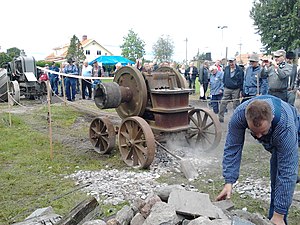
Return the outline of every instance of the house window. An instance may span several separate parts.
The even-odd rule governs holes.
[[[101,55],[101,50],[97,50],[97,55]]]
[[[105,57],[107,54],[108,53],[105,53]]]
[[[90,55],[90,50],[87,50],[85,51],[86,55]]]

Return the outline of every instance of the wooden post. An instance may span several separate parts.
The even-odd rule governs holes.
[[[10,99],[11,97],[9,91],[9,83],[10,81],[7,75],[7,95],[8,103],[9,113],[8,111],[9,117],[9,124],[10,128],[12,124],[11,117],[11,110]]]
[[[48,80],[46,81],[47,87],[47,94],[48,110],[48,117],[49,133],[50,150],[50,159],[53,160],[53,152],[52,135],[52,126],[51,109],[51,99],[50,101],[51,96],[50,85],[50,81]]]
[[[62,88],[64,103],[66,107],[66,96],[65,89],[64,78],[66,77],[62,76]]]

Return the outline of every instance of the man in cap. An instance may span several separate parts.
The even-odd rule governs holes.
[[[66,92],[67,100],[70,101],[75,101],[76,89],[77,78],[71,77],[66,77],[65,82],[66,88]],[[79,71],[77,67],[74,63],[74,60],[71,58],[67,59],[68,65],[66,65],[64,69],[64,73],[72,75],[78,75],[79,73]]]
[[[244,71],[237,65],[236,64],[236,59],[233,57],[228,58],[229,65],[225,67],[224,72],[223,82],[224,86],[224,92],[220,106],[219,119],[220,122],[224,122],[224,116],[227,106],[228,102],[233,99],[233,108],[235,109],[240,103],[239,99],[243,88]]]
[[[290,64],[286,63],[286,52],[283,50],[277,50],[274,54],[275,59],[272,63],[268,69],[268,80],[269,88],[268,93],[281,99],[287,102],[288,100],[287,94],[289,77],[292,71],[292,67]]]
[[[243,98],[242,102],[246,101],[255,96],[260,94],[260,90],[261,82],[260,76],[261,68],[259,64],[259,56],[256,54],[252,54],[249,58],[250,65],[249,66],[246,70],[244,78],[243,89]]]
[[[262,56],[264,57],[260,60],[262,61],[261,66],[261,72],[260,76],[261,80],[260,92],[263,96],[264,95],[268,94],[269,85],[268,84],[268,68],[270,67],[270,63],[271,63],[268,57],[266,56]]]
[[[223,80],[223,71],[219,71],[217,66],[213,65],[212,67],[211,65],[209,69],[210,73],[209,81],[210,86],[211,104],[212,109],[213,107],[213,112],[216,114],[220,113],[219,112],[219,103],[222,98],[224,89]]]

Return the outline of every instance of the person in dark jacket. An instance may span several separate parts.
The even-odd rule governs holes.
[[[294,52],[287,52],[286,57],[286,62],[291,65],[292,65],[292,70],[288,79],[288,90],[287,94],[288,102],[289,103],[292,105],[294,105],[296,97],[296,88],[295,88],[297,85],[297,65],[294,63],[295,57],[296,56]]]
[[[198,70],[197,67],[195,67],[193,62],[190,62],[189,66],[186,71],[186,78],[189,83],[189,88],[194,90],[191,92],[194,93],[195,93],[195,81],[198,74]]]
[[[49,73],[49,78],[51,87],[53,92],[57,95],[58,95],[58,83],[59,79],[58,74],[54,73]],[[59,72],[59,68],[57,67],[55,62],[52,62],[52,64],[49,69],[50,70],[58,73]],[[53,96],[53,93],[52,94]]]
[[[287,224],[287,217],[289,208],[291,204],[297,180],[299,159],[298,155],[299,137],[299,124],[300,116],[297,112],[296,108],[276,97],[269,95],[261,95],[253,98],[243,103],[236,108],[228,126],[228,131],[224,148],[223,163],[223,175],[225,182],[224,188],[217,197],[216,200],[230,199],[234,183],[238,180],[246,129],[250,130],[251,134],[258,142],[262,144],[267,151],[271,153],[270,166],[271,194],[271,198],[268,218],[276,225]]]
[[[228,59],[229,63],[229,65],[225,67],[224,72],[223,82],[224,86],[224,91],[220,107],[219,118],[219,122],[224,122],[224,115],[229,101],[233,101],[233,109],[235,109],[240,103],[241,92],[243,89],[244,72],[243,71],[237,64],[236,66],[236,58],[232,57]]]
[[[202,97],[200,92],[200,98],[198,99],[205,100],[206,100],[206,93],[208,88],[209,80],[209,63],[206,59],[203,64],[203,65],[200,66],[199,73],[199,81],[201,86],[202,84],[203,90],[203,95]]]

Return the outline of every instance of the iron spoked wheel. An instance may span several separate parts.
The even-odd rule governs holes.
[[[11,81],[9,85],[9,90],[8,101],[10,105],[13,105],[20,102],[20,87],[18,82],[16,81]]]
[[[216,115],[208,109],[202,108],[204,109],[199,109],[195,108],[189,112],[189,129],[187,132],[186,138],[189,144],[193,147],[200,147],[205,150],[211,150],[217,147],[220,142],[222,134],[221,125]]]
[[[132,99],[128,102],[121,103],[116,109],[117,112],[119,116],[123,119],[133,116],[142,116],[144,113],[146,107],[147,101],[147,87],[144,78],[142,74],[137,68],[130,66],[124,66],[119,69],[116,73],[113,81],[117,83],[119,86],[128,87],[131,91],[133,94]]]
[[[166,66],[162,66],[164,67],[160,67],[154,72],[171,72],[176,74],[177,87],[178,86],[180,88],[188,88],[188,84],[186,80],[175,68]]]
[[[110,153],[111,151],[115,146],[116,135],[112,122],[107,118],[100,118],[98,117],[93,120],[90,125],[89,136],[90,136],[90,140],[93,146],[95,151],[101,154]]]
[[[122,123],[119,129],[118,138],[119,143],[118,144],[121,155],[123,160],[128,166],[135,167],[142,169],[149,168],[154,158],[156,146],[155,145],[155,141],[153,133],[149,125],[145,120],[140,117],[135,116],[131,117],[125,119]]]

